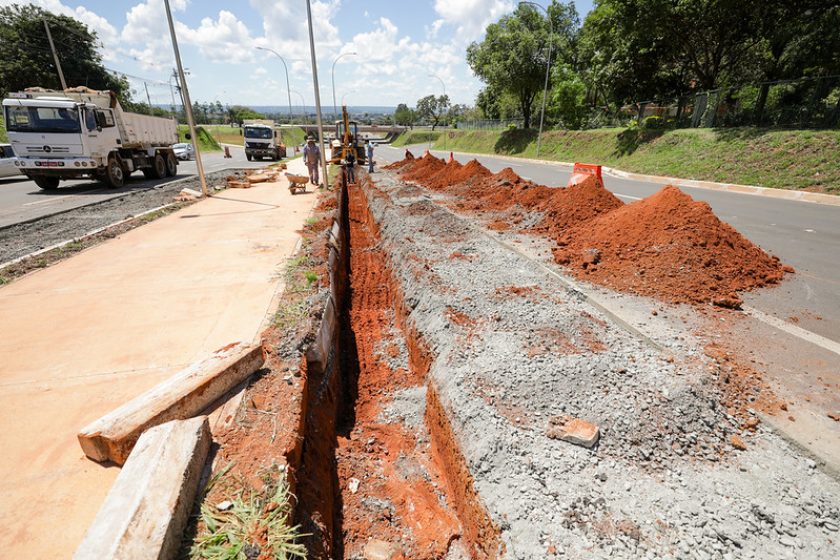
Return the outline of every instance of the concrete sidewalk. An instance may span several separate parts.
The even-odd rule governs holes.
[[[3,558],[69,558],[95,515],[119,470],[86,460],[75,437],[80,428],[206,354],[235,340],[254,341],[282,286],[284,261],[294,252],[300,230],[315,201],[315,194],[290,195],[285,179],[278,183],[264,184],[248,189],[230,189],[0,289],[0,417],[3,423],[0,432],[0,524],[5,528],[0,543]],[[290,163],[291,171],[304,173],[301,159]]]

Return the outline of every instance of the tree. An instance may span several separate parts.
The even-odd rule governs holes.
[[[539,11],[528,5],[520,4],[513,14],[504,17],[498,22],[488,26],[484,40],[480,43],[472,43],[467,50],[467,60],[474,73],[496,94],[506,92],[516,97],[526,128],[530,128],[533,104],[538,94],[543,91],[547,61],[549,41],[552,41],[552,61],[576,64],[575,37],[579,19],[573,3],[565,4],[553,0],[548,9],[551,24]],[[548,31],[553,27],[553,35]]]
[[[402,103],[397,106],[394,115],[395,124],[403,126],[412,126],[416,118],[414,111],[405,104]]]
[[[107,71],[102,64],[101,56],[97,50],[98,39],[96,33],[88,29],[86,25],[70,17],[53,14],[33,5],[13,5],[0,8],[0,45],[4,46],[0,60],[0,95],[36,86],[52,89],[62,89],[44,27],[44,18],[48,22],[68,87],[85,86],[95,89],[105,89],[115,91],[122,102],[130,101],[130,92],[127,81]]]
[[[440,123],[441,119],[446,113],[450,104],[448,95],[443,95],[436,97],[433,95],[429,95],[418,100],[416,106],[417,116],[421,119],[432,122],[432,131]]]
[[[587,108],[585,103],[586,87],[580,76],[568,64],[559,64],[553,68],[551,79],[551,89],[549,93],[549,105],[548,112],[560,126],[570,129],[580,129],[587,114]]]

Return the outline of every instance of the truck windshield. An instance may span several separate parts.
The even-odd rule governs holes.
[[[77,133],[81,131],[78,110],[71,108],[14,106],[7,106],[5,111],[6,129],[11,132],[38,132],[61,133]]]
[[[245,138],[266,139],[272,139],[272,130],[268,128],[252,128],[246,127],[244,133]]]

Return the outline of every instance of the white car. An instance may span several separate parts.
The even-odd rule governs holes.
[[[14,153],[10,144],[0,144],[0,178],[12,177],[21,175],[20,168],[15,165],[16,158]]]
[[[177,143],[172,146],[175,156],[180,160],[185,161],[195,159],[195,153],[193,145],[190,143]]]

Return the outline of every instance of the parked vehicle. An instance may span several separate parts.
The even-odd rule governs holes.
[[[178,160],[185,161],[191,160],[195,159],[195,151],[193,145],[190,143],[177,143],[172,146],[174,154]]]
[[[247,160],[268,158],[275,161],[279,160],[286,156],[286,147],[283,143],[274,125],[274,121],[266,120],[244,120],[243,127],[244,145]]]
[[[16,165],[42,189],[56,189],[61,180],[91,177],[97,179],[114,188],[123,186],[127,177],[136,170],[141,170],[147,178],[162,178],[176,175],[178,162],[171,146],[177,141],[176,120],[130,113],[123,110],[113,92],[92,90],[84,86],[60,91],[32,88],[10,94],[2,103],[9,140],[17,156]]]
[[[16,159],[14,152],[10,144],[0,144],[0,178],[12,177],[21,175],[20,167],[15,165]]]

